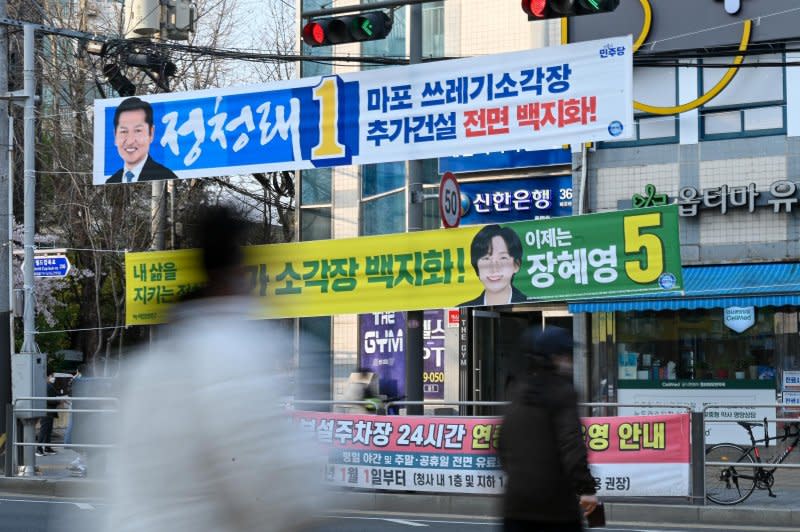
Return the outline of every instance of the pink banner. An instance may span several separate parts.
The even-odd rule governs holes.
[[[501,494],[506,479],[496,453],[501,433],[501,418],[475,418],[361,415],[294,411],[293,418],[300,427],[314,434],[318,442],[329,447],[326,481],[335,485],[365,488],[439,492]],[[690,450],[689,414],[670,414],[657,416],[595,417],[582,419],[584,437],[598,492],[604,496],[688,495]]]

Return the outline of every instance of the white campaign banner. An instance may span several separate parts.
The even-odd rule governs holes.
[[[539,49],[239,87],[122,98],[94,100],[94,184],[119,183],[157,179],[189,178],[419,159],[523,149],[542,149],[567,144],[629,138],[633,130],[632,60],[632,37],[627,36]]]

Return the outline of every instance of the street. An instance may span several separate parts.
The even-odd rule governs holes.
[[[36,497],[10,496],[0,498],[0,532],[100,532],[109,507],[104,503]],[[499,532],[501,528],[498,520],[460,516],[417,516],[406,514],[364,512],[357,514],[344,514],[325,517],[321,525],[315,528],[313,532],[403,532],[423,527],[432,532]],[[706,532],[728,532],[732,531],[753,532],[764,531],[789,532],[790,528],[739,526],[714,527],[707,525],[686,525],[662,526],[648,523],[632,523],[623,525],[611,525],[601,530],[608,532],[683,532],[701,531]]]

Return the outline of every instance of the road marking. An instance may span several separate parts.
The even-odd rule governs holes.
[[[14,498],[0,498],[0,502],[32,503],[55,504],[63,504],[76,505],[82,509],[94,509],[100,506],[104,506],[104,504],[96,504],[81,503],[73,501],[46,499],[36,499]],[[82,507],[86,505],[86,508]]]
[[[430,525],[422,523],[407,520],[390,518],[386,518],[382,520],[398,524],[417,527],[426,527]]]

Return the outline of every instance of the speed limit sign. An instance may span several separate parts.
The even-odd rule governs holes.
[[[461,217],[461,197],[459,184],[452,172],[446,172],[442,177],[439,190],[439,207],[440,217],[445,228],[453,228],[458,227]]]

